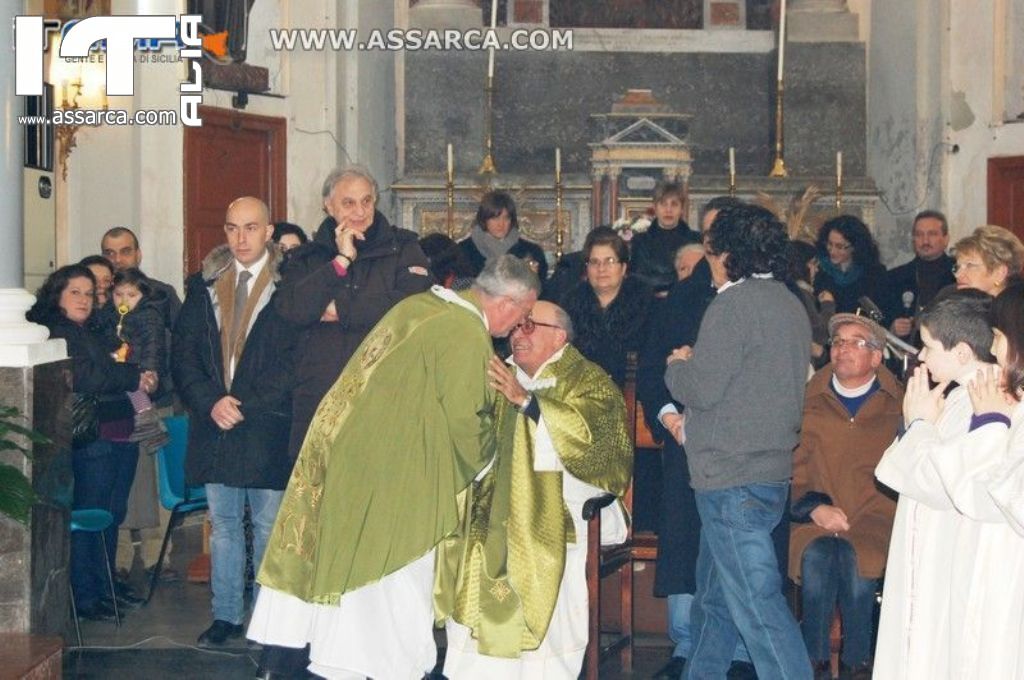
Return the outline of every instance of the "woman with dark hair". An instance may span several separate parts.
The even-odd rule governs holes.
[[[816,244],[820,269],[814,283],[814,289],[821,302],[823,292],[829,292],[834,298],[837,313],[853,313],[859,308],[859,297],[866,296],[879,305],[881,301],[877,298],[884,290],[886,270],[881,263],[877,244],[864,222],[852,215],[841,215],[824,223],[819,232]]]
[[[828,330],[828,321],[835,312],[835,302],[831,295],[823,292],[821,301],[815,298],[814,291],[814,283],[818,270],[817,249],[806,241],[794,240],[787,244],[787,257],[790,267],[789,274],[790,280],[794,283],[796,291],[807,312],[812,331],[812,347],[811,351],[812,363],[816,369],[828,363],[829,357],[825,349],[829,337]]]
[[[638,351],[643,338],[653,297],[650,289],[638,280],[627,276],[629,264],[629,251],[625,243],[611,227],[601,226],[588,233],[582,253],[586,269],[586,279],[578,284],[566,294],[561,304],[572,320],[575,336],[572,342],[584,356],[602,367],[621,388],[625,384],[627,352]]]
[[[491,191],[484,195],[480,203],[469,237],[458,243],[460,247],[471,265],[474,276],[478,275],[487,261],[506,253],[527,261],[537,274],[543,284],[546,280],[548,268],[543,249],[537,244],[520,237],[515,203],[507,192],[499,191]]]
[[[463,251],[454,240],[441,233],[431,233],[419,239],[420,246],[430,262],[430,271],[435,280],[444,287],[456,290],[464,290],[469,288],[475,276],[473,268],[468,261]]]
[[[295,224],[288,222],[278,222],[274,224],[274,229],[272,235],[272,241],[280,246],[282,251],[286,252],[308,242],[308,237],[302,228]]]
[[[111,512],[115,521],[104,533],[110,565],[115,563],[118,527],[125,517],[127,500],[136,469],[138,445],[127,441],[133,426],[133,409],[125,393],[141,389],[151,394],[157,387],[157,375],[134,364],[115,363],[100,339],[86,325],[93,311],[95,280],[90,269],[82,265],[68,265],[53,272],[38,290],[36,302],[26,314],[27,320],[47,326],[52,338],[64,338],[72,364],[74,399],[89,405],[75,410],[85,415],[71,447],[74,482],[73,509],[102,509]],[[69,569],[78,615],[92,619],[107,619],[114,613],[105,598],[108,588],[101,538],[95,533],[75,532],[71,539],[71,563]]]
[[[92,273],[96,283],[95,296],[97,309],[103,308],[108,302],[115,272],[113,265],[104,257],[100,255],[91,255],[82,259],[79,264],[87,267]]]

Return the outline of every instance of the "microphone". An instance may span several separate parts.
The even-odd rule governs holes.
[[[884,315],[879,307],[868,296],[861,296],[858,300],[858,304],[863,314],[880,325],[885,332],[887,344],[898,356],[911,355],[916,356],[918,352],[917,349],[905,342],[885,328],[883,324]]]
[[[905,290],[902,294],[902,302],[905,314],[905,316],[910,317],[914,316],[914,305],[915,295],[913,291],[909,290]]]

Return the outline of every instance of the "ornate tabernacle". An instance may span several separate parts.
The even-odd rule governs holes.
[[[692,156],[688,142],[690,114],[675,112],[655,99],[650,89],[632,89],[612,105],[611,113],[591,115],[600,141],[591,144],[592,197],[594,225],[613,222],[618,216],[649,205],[652,191],[659,180],[676,180],[688,185],[691,174]]]

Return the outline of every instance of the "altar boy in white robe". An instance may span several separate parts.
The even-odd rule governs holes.
[[[964,289],[932,304],[919,317],[923,347],[918,357],[923,363],[908,383],[904,404],[906,434],[886,451],[876,469],[877,479],[900,494],[890,545],[874,669],[876,679],[931,680],[948,676],[947,644],[951,641],[950,601],[958,586],[954,563],[972,556],[954,553],[958,535],[962,552],[972,533],[960,529],[967,519],[955,508],[930,457],[947,442],[968,433],[973,410],[966,386],[985,367],[991,365],[992,330],[987,317],[992,297],[973,289]],[[928,375],[940,386],[929,390]],[[920,419],[935,427],[915,425]]]
[[[472,485],[464,502],[462,530],[439,546],[434,604],[439,620],[450,616],[444,674],[452,680],[575,679],[579,675],[588,639],[588,602],[585,575],[587,529],[581,513],[586,499],[608,493],[624,496],[632,471],[632,446],[626,428],[626,413],[622,393],[599,367],[583,358],[569,342],[573,331],[568,315],[553,303],[537,302],[529,319],[510,333],[513,369],[493,357],[489,373],[494,388],[506,398],[499,400],[495,415],[497,454],[493,466]],[[627,528],[618,503],[604,516],[618,530],[604,542],[622,542]]]

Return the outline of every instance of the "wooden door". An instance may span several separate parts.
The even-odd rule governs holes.
[[[988,223],[1006,227],[1024,241],[1024,156],[993,158],[988,159]]]
[[[212,248],[225,242],[223,227],[226,208],[232,200],[242,196],[256,196],[269,205],[272,221],[286,220],[286,119],[248,114],[237,111],[200,106],[202,127],[186,127],[184,139],[184,193],[185,237],[184,272],[186,276],[199,268],[203,258]]]

